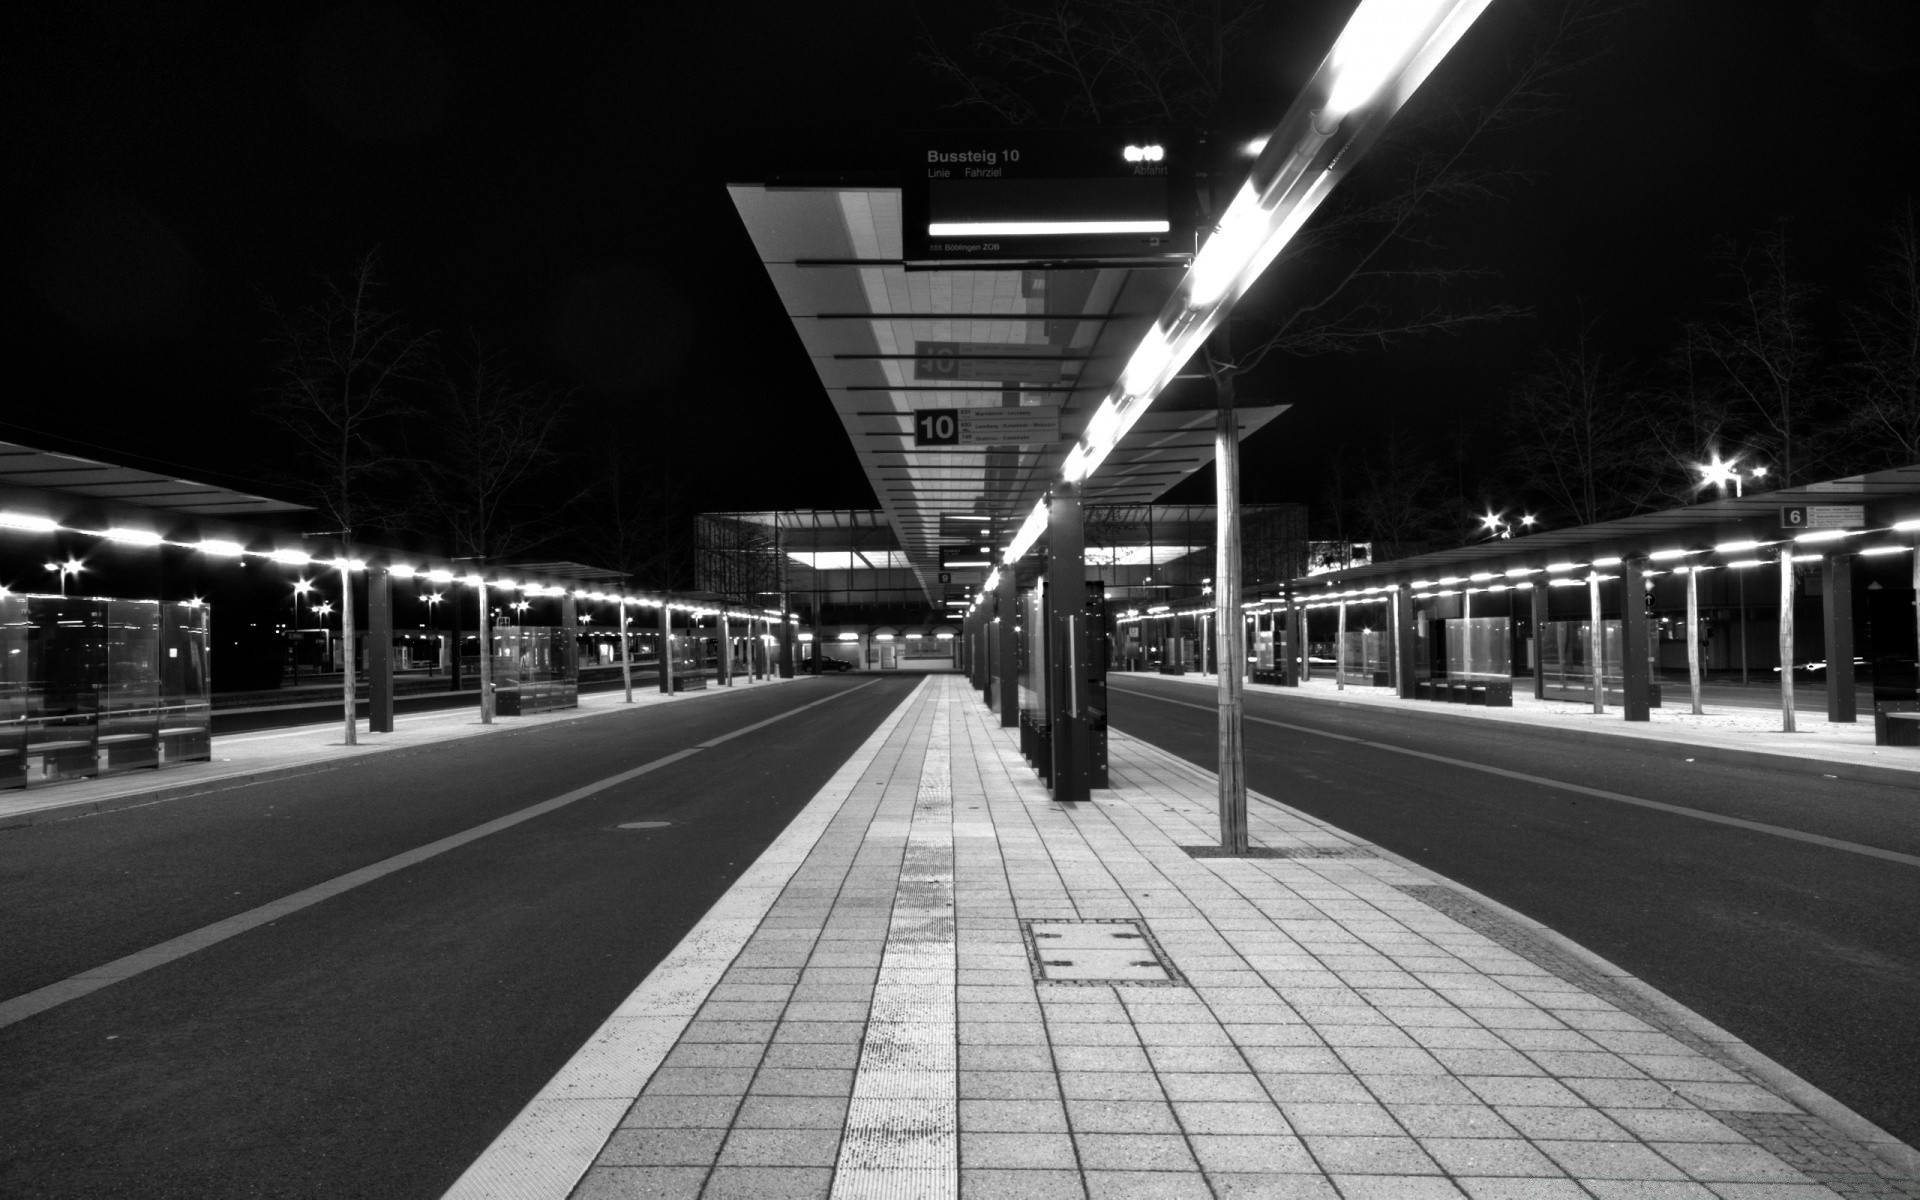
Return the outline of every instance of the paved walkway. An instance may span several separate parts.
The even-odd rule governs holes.
[[[28,789],[0,789],[0,828],[137,805],[241,785],[288,774],[323,769],[351,757],[500,732],[507,732],[634,707],[682,701],[730,691],[723,686],[670,695],[659,693],[656,684],[645,689],[635,686],[633,706],[625,705],[621,689],[581,694],[577,708],[513,717],[497,717],[493,725],[482,725],[476,707],[397,715],[393,733],[369,733],[365,717],[358,721],[357,745],[347,746],[343,736],[344,717],[327,722],[214,737],[211,760],[163,770],[143,769],[104,778],[85,779]],[[734,683],[734,691],[788,681],[776,679]]]
[[[1798,708],[1795,733],[1782,733],[1779,710],[1706,702],[1704,715],[1691,714],[1685,687],[1665,686],[1666,704],[1650,710],[1649,722],[1626,722],[1618,704],[1609,702],[1604,713],[1594,714],[1589,703],[1534,699],[1528,680],[1516,678],[1512,708],[1401,700],[1393,690],[1352,682],[1341,691],[1330,676],[1317,676],[1297,687],[1247,684],[1248,693],[1282,695],[1335,703],[1382,706],[1461,718],[1576,731],[1740,754],[1758,754],[1865,769],[1912,773],[1914,782],[1920,783],[1920,747],[1875,746],[1872,711],[1868,708],[1855,723],[1829,723],[1820,702]],[[1153,679],[1217,690],[1216,675],[1193,673],[1180,676],[1114,674],[1112,680]]]
[[[1327,826],[1262,798],[1251,815],[1260,857],[1226,860],[1201,853],[1215,835],[1212,776],[1120,734],[1112,738],[1113,787],[1076,809],[1055,805],[961,677],[928,678],[448,1194],[453,1197],[1195,1197],[1750,1200],[1920,1195],[1913,1153],[1721,1031],[1526,919]]]

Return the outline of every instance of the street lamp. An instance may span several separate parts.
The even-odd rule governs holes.
[[[63,598],[67,595],[67,579],[69,575],[77,577],[84,568],[82,563],[76,559],[70,558],[63,562],[49,562],[45,564],[45,570],[58,573],[60,593]]]
[[[1737,465],[1738,459],[1722,460],[1716,452],[1709,464],[1696,464],[1695,469],[1702,473],[1701,487],[1718,486],[1723,498],[1729,481],[1733,485],[1736,498],[1743,497],[1743,482],[1749,478],[1756,482],[1764,480],[1770,471],[1766,465],[1757,465],[1743,472]]]
[[[1481,517],[1483,533],[1494,539],[1509,539],[1516,535],[1516,523],[1507,519],[1503,513],[1497,514],[1489,512]],[[1523,514],[1517,523],[1519,530],[1531,530],[1538,518],[1531,514]]]

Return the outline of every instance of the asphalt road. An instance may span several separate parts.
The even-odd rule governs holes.
[[[1600,746],[1528,728],[1476,723],[1426,712],[1339,705],[1264,692],[1247,694],[1247,766],[1249,787],[1363,837],[1526,914],[1617,964],[1745,1040],[1905,1141],[1920,1142],[1920,868],[1320,736],[1322,731],[1891,850],[1920,855],[1920,798],[1909,788],[1686,760],[1684,748],[1653,745]],[[1116,727],[1210,770],[1216,763],[1216,725],[1208,690],[1151,677],[1112,675],[1109,718]]]
[[[330,771],[104,815],[0,831],[0,1000],[28,991],[830,695],[834,699],[388,875],[0,1031],[0,1195],[11,1197],[435,1197],[446,1188],[700,917],[919,680],[864,678],[805,681],[364,758]],[[670,821],[661,830],[620,830],[633,821]]]

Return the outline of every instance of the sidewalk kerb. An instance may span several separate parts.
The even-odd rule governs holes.
[[[931,675],[912,690],[736,882],[449,1188],[443,1200],[564,1200],[583,1177],[632,1104],[792,878],[903,719],[927,691]]]

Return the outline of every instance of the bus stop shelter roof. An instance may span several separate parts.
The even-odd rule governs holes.
[[[1778,542],[1795,536],[1795,530],[1784,525],[1783,508],[1862,508],[1862,530],[1885,529],[1899,522],[1920,519],[1920,464],[1777,490],[1724,498],[1580,526],[1548,530],[1295,579],[1296,586],[1361,587],[1527,567],[1543,568],[1553,563],[1646,555],[1673,550],[1701,551],[1736,542]]]
[[[939,599],[940,546],[977,537],[1005,538],[1057,478],[1064,457],[1180,278],[1182,268],[1100,263],[981,269],[910,269],[903,259],[900,189],[884,187],[735,184],[728,191],[924,591]],[[1198,381],[1170,388],[1081,487],[1084,501],[1099,504],[1146,504],[1212,460],[1215,418],[1210,388]],[[932,408],[1053,409],[1058,415],[1061,441],[1021,445],[914,447],[913,411]],[[1020,377],[934,378],[923,364],[941,346],[964,360],[968,347],[1005,347]],[[1239,407],[1239,435],[1244,438],[1285,410],[1283,405]],[[972,360],[1005,363],[975,351]]]
[[[249,517],[310,511],[308,506],[246,493],[211,483],[192,481],[135,467],[105,463],[65,453],[58,453],[0,440],[0,485],[82,496],[93,499],[207,517]]]

